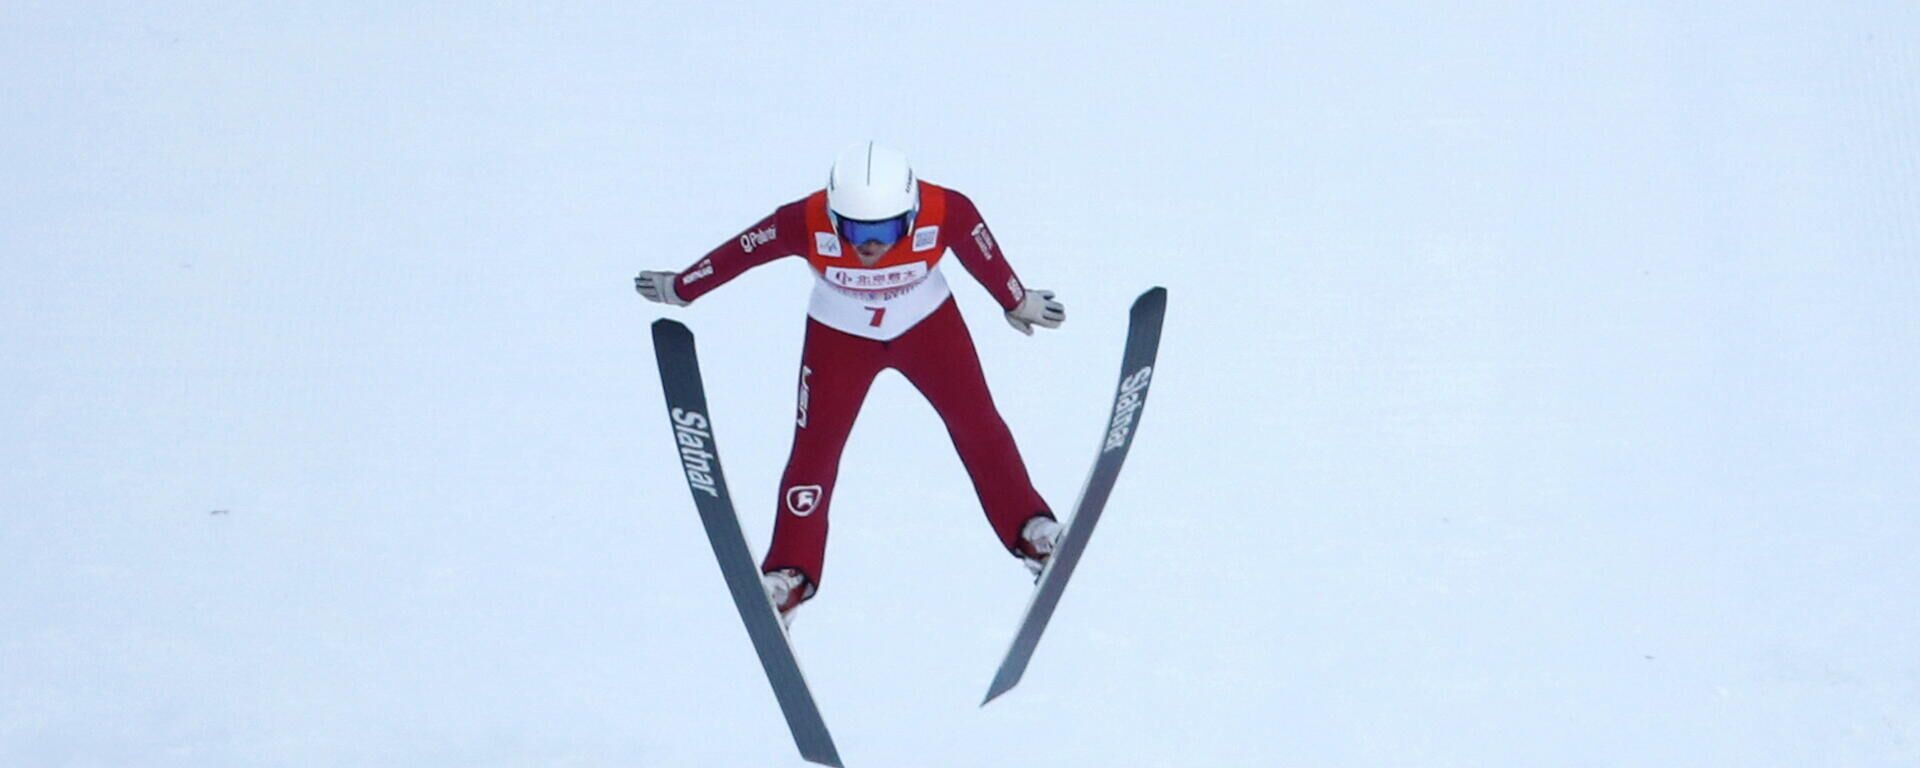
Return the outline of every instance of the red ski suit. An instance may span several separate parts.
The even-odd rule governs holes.
[[[873,380],[884,369],[898,370],[930,402],[945,424],[996,536],[1012,553],[1023,523],[1034,516],[1054,517],[1032,483],[1011,434],[992,401],[972,339],[938,267],[949,248],[1006,311],[1018,305],[1025,292],[971,201],[960,193],[920,181],[918,211],[910,232],[877,261],[869,264],[834,230],[824,190],[783,206],[677,275],[674,285],[677,296],[690,302],[756,266],[790,256],[806,257],[816,278],[799,373],[795,436],[779,492],[773,537],[761,569],[795,568],[817,588],[821,580],[830,503],[844,446]]]

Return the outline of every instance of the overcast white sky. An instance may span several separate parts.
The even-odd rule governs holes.
[[[798,261],[765,267],[685,311],[641,303],[631,274],[683,266],[774,207],[818,187],[837,148],[869,136],[907,149],[924,177],[972,195],[1027,284],[1057,290],[1072,318],[1061,332],[1022,337],[958,268],[951,276],[1000,403],[1047,498],[1069,508],[1100,439],[1130,299],[1155,284],[1172,294],[1154,395],[1114,501],[1024,684],[990,709],[976,709],[1031,586],[993,541],[936,416],[896,374],[882,378],[847,448],[824,591],[796,620],[796,645],[848,765],[1257,766],[1909,766],[1920,762],[1920,516],[1920,161],[1920,10],[1910,3],[1616,3],[1582,11],[1525,4],[1197,4],[1141,10],[1110,4],[619,4],[538,10],[513,4],[8,3],[0,21],[0,764],[31,766],[493,765],[700,766],[798,763],[677,473],[645,326],[666,311],[699,334],[719,443],[751,543],[764,548],[786,451],[808,278]]]

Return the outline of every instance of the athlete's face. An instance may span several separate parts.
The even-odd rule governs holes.
[[[886,253],[892,244],[874,240],[868,240],[855,246],[858,253],[864,258],[870,261],[877,259]]]

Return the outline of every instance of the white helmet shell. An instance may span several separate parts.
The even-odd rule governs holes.
[[[917,211],[919,199],[917,180],[903,152],[867,141],[850,147],[839,154],[832,167],[827,187],[829,210],[834,216],[863,221],[881,221]]]

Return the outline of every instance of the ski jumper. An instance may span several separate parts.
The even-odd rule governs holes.
[[[1031,481],[1012,436],[992,400],[972,339],[939,267],[949,249],[1006,311],[1016,307],[1025,293],[972,202],[960,193],[919,181],[919,208],[910,231],[870,265],[837,233],[829,215],[825,190],[783,206],[677,275],[675,293],[689,303],[756,266],[789,256],[805,257],[815,278],[799,373],[794,440],[777,499],[777,518],[762,572],[794,567],[817,588],[821,581],[829,509],[843,448],[873,380],[883,369],[896,369],[927,399],[944,422],[995,535],[1013,553],[1023,522],[1036,515],[1054,517]]]

